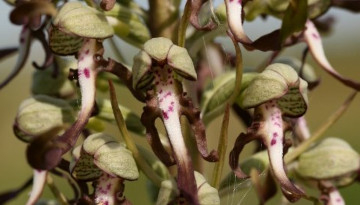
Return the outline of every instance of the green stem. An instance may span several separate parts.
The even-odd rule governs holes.
[[[109,84],[111,103],[116,121],[120,132],[123,137],[128,149],[131,151],[136,162],[140,168],[144,173],[156,186],[160,187],[161,185],[162,180],[154,171],[145,160],[144,160],[136,146],[135,142],[132,139],[127,129],[124,118],[123,117],[121,111],[118,106],[118,103],[114,87],[112,81],[109,80]]]
[[[60,203],[62,205],[67,205],[68,203],[66,198],[64,194],[60,192],[60,191],[56,186],[53,179],[50,175],[51,174],[47,174],[47,184],[49,187],[51,191]]]
[[[185,46],[186,34],[186,30],[188,26],[190,17],[191,15],[191,1],[187,1],[184,10],[184,12],[181,18],[179,27],[178,38],[178,46],[184,47]]]
[[[310,138],[304,141],[297,147],[286,155],[284,158],[285,163],[287,164],[293,161],[294,160],[301,154],[311,146],[314,142],[318,141],[322,137],[326,130],[327,130],[342,116],[349,106],[355,97],[358,91],[354,91],[345,101],[322,125],[315,132]]]
[[[241,88],[242,77],[243,73],[243,62],[241,49],[237,41],[232,37],[231,37],[236,53],[236,70],[235,87],[232,95],[230,98],[230,104],[233,104],[238,96],[239,96]]]
[[[219,189],[220,181],[222,175],[222,171],[224,166],[226,152],[228,140],[228,130],[229,120],[230,110],[230,106],[231,105],[227,104],[224,115],[222,124],[220,137],[217,152],[218,150],[219,157],[219,161],[215,163],[215,166],[212,179],[212,184],[214,188]]]

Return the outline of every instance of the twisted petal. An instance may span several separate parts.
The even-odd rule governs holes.
[[[349,87],[353,88],[357,90],[360,90],[360,83],[345,77],[341,76],[331,65],[327,59],[324,52],[320,35],[316,28],[312,22],[308,20],[306,24],[306,29],[304,33],[305,40],[309,47],[309,49],[312,55],[318,64],[327,72],[345,85]]]

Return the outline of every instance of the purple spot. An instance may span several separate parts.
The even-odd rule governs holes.
[[[266,105],[265,104],[265,109],[268,110],[268,106]]]
[[[109,203],[110,202],[106,201],[105,200],[104,205],[109,205]]]
[[[162,97],[159,101],[160,103],[163,102],[163,98]]]
[[[163,92],[162,88],[159,92],[161,94]]]
[[[86,78],[90,78],[90,70],[87,68],[86,67],[83,71]]]
[[[278,135],[277,131],[276,133],[275,131],[273,134],[273,137],[277,137]]]
[[[171,101],[171,105],[174,105],[174,101]]]
[[[169,84],[173,84],[173,81],[171,80],[170,79]]]
[[[336,201],[338,202],[342,202],[342,199],[341,198],[337,198]]]
[[[107,186],[107,190],[110,190],[112,185],[109,183]]]
[[[281,125],[280,124],[276,122],[276,123],[273,124],[279,127],[281,127]]]
[[[89,54],[89,49],[87,49],[85,53],[86,55]]]
[[[21,36],[20,41],[21,44],[25,42],[25,39],[22,37]]]
[[[156,81],[155,84],[158,85],[159,85],[159,81]]]
[[[168,111],[170,112],[174,111],[173,106],[169,106]]]
[[[172,95],[170,91],[169,92],[168,91],[164,97],[166,98],[167,96],[171,96]]]
[[[275,145],[276,143],[276,139],[272,139],[271,142],[271,146]]]
[[[319,39],[319,35],[315,33],[312,33],[312,35],[315,39]]]
[[[162,111],[163,118],[166,120],[168,120],[169,116],[168,118],[168,113],[166,111]]]

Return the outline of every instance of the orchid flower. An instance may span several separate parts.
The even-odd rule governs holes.
[[[284,194],[290,201],[295,201],[304,195],[303,191],[299,190],[287,177],[283,163],[284,133],[286,126],[283,120],[283,116],[292,117],[300,117],[306,112],[307,106],[307,82],[301,79],[293,68],[284,64],[277,63],[269,66],[260,74],[255,77],[244,91],[240,94],[240,103],[243,109],[255,108],[253,121],[246,134],[242,133],[237,139],[229,157],[230,161],[230,165],[237,177],[242,178],[248,177],[238,166],[238,161],[239,155],[245,145],[251,141],[260,138],[265,146],[267,147],[270,164],[271,169],[275,178],[280,184]]]
[[[199,204],[192,163],[190,156],[185,144],[181,129],[180,116],[185,115],[189,121],[194,132],[198,148],[203,158],[209,161],[217,161],[217,153],[214,151],[208,153],[206,146],[205,128],[200,118],[200,112],[194,107],[189,98],[185,97],[186,94],[182,92],[182,88],[179,79],[180,76],[191,80],[196,80],[196,75],[192,61],[186,49],[175,45],[168,39],[160,37],[151,39],[144,44],[144,49],[139,52],[134,58],[133,73],[133,78],[134,88],[147,90],[146,106],[141,118],[142,122],[146,128],[147,138],[157,156],[168,166],[174,164],[174,159],[178,167],[178,178],[177,176],[178,187],[183,196],[192,204]],[[160,117],[164,123],[173,153],[172,157],[167,153],[160,140],[159,135],[154,124],[157,117]]]
[[[69,55],[77,51],[78,68],[77,73],[78,80],[81,92],[81,98],[82,106],[77,119],[73,125],[61,135],[45,142],[48,146],[43,146],[39,143],[35,142],[31,143],[28,150],[38,153],[28,153],[28,155],[40,155],[44,159],[30,162],[34,168],[48,170],[56,167],[62,158],[62,155],[69,151],[75,144],[92,113],[95,101],[95,82],[97,74],[101,66],[97,61],[98,57],[103,55],[104,50],[102,47],[101,40],[111,36],[114,33],[112,27],[108,24],[104,15],[100,12],[92,8],[85,6],[78,2],[68,2],[61,8],[53,22],[53,27],[56,28],[52,30],[51,39],[53,44],[52,49],[56,49],[56,52]],[[68,44],[62,44],[62,47],[55,47],[54,44],[57,41],[63,41],[68,40]],[[80,16],[76,14],[80,11],[84,13]],[[37,145],[42,149],[36,149]]]

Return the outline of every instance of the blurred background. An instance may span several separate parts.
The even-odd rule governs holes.
[[[12,131],[12,126],[19,104],[30,95],[31,76],[34,69],[31,65],[32,61],[42,62],[44,54],[39,43],[35,42],[32,47],[26,66],[20,74],[7,86],[0,91],[0,193],[21,186],[32,174],[32,170],[27,164],[25,156],[26,144],[16,138]],[[333,16],[336,20],[334,28],[330,34],[322,37],[326,54],[331,64],[343,75],[351,78],[360,81],[360,73],[359,69],[360,61],[360,15],[337,9],[332,9],[324,16]],[[316,130],[327,117],[337,109],[352,91],[335,80],[319,68],[309,56],[307,62],[314,66],[316,72],[321,78],[321,85],[309,94],[310,105],[306,117],[311,130]],[[345,139],[360,153],[360,99],[358,95],[349,109],[337,123],[326,132],[326,136],[333,136]],[[0,47],[3,48],[17,45],[20,31],[20,26],[11,25],[8,19],[11,7],[1,0],[0,5],[0,28],[1,32]],[[253,22],[245,23],[245,28],[252,40],[279,27],[281,22],[271,17],[266,20],[257,19]],[[143,175],[138,182],[126,183],[126,196],[135,204],[149,204],[146,192],[146,183]],[[242,191],[235,188],[233,193],[226,198],[222,204],[257,204],[255,192],[250,188]],[[357,183],[340,190],[347,204],[356,204],[360,199],[360,185]],[[243,49],[243,59],[246,67],[256,67],[270,53],[258,52],[248,52]],[[119,101],[132,109],[140,115],[142,111],[142,105],[134,100],[130,101],[124,99],[134,99],[125,89],[117,89]],[[207,131],[210,148],[216,148],[222,116],[211,123]],[[245,129],[236,118],[232,117],[230,123],[228,150],[231,149],[238,134]],[[0,78],[1,82],[9,74],[16,61],[17,54],[0,62]],[[286,50],[281,56],[292,56],[300,59],[305,45],[301,44]],[[126,56],[129,63],[137,50],[126,45],[117,39],[121,49],[126,50]],[[29,189],[8,204],[11,205],[24,204],[27,198]],[[62,180],[55,178],[57,184],[67,196],[71,197],[70,187]],[[106,132],[115,136],[119,135],[116,127],[108,127]],[[225,49],[231,51],[232,46],[228,40],[222,39]],[[211,172],[206,172],[206,177],[211,178],[212,165],[206,164],[205,169]],[[253,147],[248,146],[241,158],[242,159],[251,152]],[[43,198],[54,198],[47,188],[44,193]],[[149,147],[143,138],[136,137],[137,142]],[[271,200],[270,204],[279,204],[279,197]],[[304,199],[295,204],[312,204]],[[227,165],[224,174],[229,172]],[[106,55],[111,56],[111,52]]]

